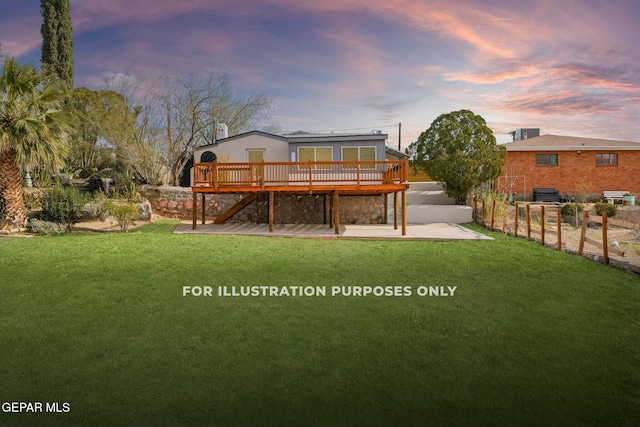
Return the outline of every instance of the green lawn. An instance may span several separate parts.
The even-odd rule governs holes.
[[[495,241],[434,242],[420,241],[353,241],[170,234],[176,223],[162,222],[128,234],[74,234],[26,239],[0,238],[0,402],[68,402],[69,413],[0,413],[0,425],[95,426],[101,425],[206,426],[408,426],[449,425],[640,426],[640,277],[519,239],[491,233]],[[309,286],[328,288],[326,297],[182,297],[183,286],[267,286]],[[330,297],[331,286],[395,286],[411,286],[411,297]],[[415,294],[420,286],[458,286],[453,297],[421,297]]]

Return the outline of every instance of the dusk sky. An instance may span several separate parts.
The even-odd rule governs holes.
[[[439,114],[467,108],[484,117],[500,143],[510,141],[508,132],[517,128],[539,127],[543,133],[640,141],[640,3],[636,0],[529,0],[321,0],[317,1],[285,0],[71,0],[76,85],[101,90],[104,76],[128,70],[137,80],[150,79],[164,72],[200,75],[229,72],[236,87],[250,91],[258,90],[274,96],[276,102],[272,119],[283,131],[362,132],[378,129],[389,134],[389,143],[397,147],[398,125],[401,121],[403,149],[423,132]],[[40,2],[35,0],[0,0],[0,42],[3,54],[38,67],[40,58]]]

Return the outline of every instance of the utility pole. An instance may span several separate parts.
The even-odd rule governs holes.
[[[398,139],[398,151],[401,151],[401,122],[399,122],[399,126]]]

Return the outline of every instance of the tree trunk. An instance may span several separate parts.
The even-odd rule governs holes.
[[[27,219],[26,210],[23,199],[23,182],[21,173],[16,161],[15,150],[11,148],[0,152],[0,221],[8,223],[11,226],[24,227]]]

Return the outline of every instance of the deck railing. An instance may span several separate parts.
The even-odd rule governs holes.
[[[195,163],[194,168],[194,187],[214,187],[214,191],[222,187],[258,187],[262,188],[276,186],[322,186],[355,185],[359,187],[367,185],[400,184],[408,181],[408,164],[407,160],[389,161],[374,161],[354,160],[345,161],[317,162],[313,161],[299,162],[259,162],[225,163],[218,162],[206,163]]]

